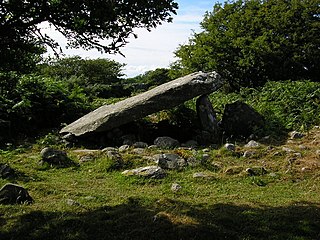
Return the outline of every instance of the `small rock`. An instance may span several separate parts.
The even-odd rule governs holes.
[[[29,204],[33,203],[33,200],[26,189],[18,185],[10,183],[6,183],[0,190],[0,204],[25,204],[23,203]]]
[[[302,170],[300,171],[305,172],[310,172],[312,169],[308,167],[304,167],[300,169]]]
[[[91,162],[95,160],[95,157],[94,156],[89,154],[90,155],[84,155],[80,157],[79,162],[80,163],[82,163]]]
[[[209,153],[210,151],[210,149],[208,148],[204,148],[202,151],[205,153]]]
[[[167,153],[169,154],[158,154],[154,156],[155,162],[157,162],[158,166],[164,169],[180,169],[186,166],[187,166],[187,164],[186,160],[182,158],[177,154],[173,154]]]
[[[165,177],[166,175],[165,171],[160,167],[158,166],[148,166],[146,167],[142,167],[135,169],[123,171],[122,174],[126,176],[138,176],[147,178],[151,178],[160,179]]]
[[[206,179],[210,179],[214,178],[213,174],[209,173],[201,172],[197,172],[199,173],[194,173],[193,176],[193,178],[199,178]]]
[[[177,183],[173,183],[171,187],[171,191],[176,192],[180,191],[182,188],[182,186]]]
[[[296,131],[292,131],[290,134],[290,138],[293,139],[299,139],[304,137],[305,135],[302,133]]]
[[[259,176],[264,175],[268,172],[267,171],[264,167],[251,167],[253,168],[248,168],[245,170],[248,174],[250,176]]]
[[[238,166],[234,166],[236,167],[230,167],[225,170],[225,174],[230,175],[235,175],[241,173],[243,170],[243,168]]]
[[[48,147],[44,148],[40,153],[40,154],[42,157],[42,162],[46,162],[50,164],[51,165],[56,165],[65,166],[70,165],[70,161],[68,157],[67,156],[67,152],[58,150]]]
[[[138,148],[148,148],[148,144],[144,142],[135,142],[133,145],[133,147]]]
[[[154,145],[151,145],[147,148],[150,149],[157,149],[158,147],[159,146],[152,144]]]
[[[235,145],[231,143],[226,143],[224,146],[224,148],[230,151],[234,152],[235,150]]]
[[[145,151],[145,148],[136,148],[132,150],[133,153],[138,155],[142,155]]]
[[[257,142],[253,140],[250,141],[243,147],[248,148],[256,148],[260,146],[261,145]]]
[[[102,148],[102,152],[110,152],[108,151],[113,152],[118,152],[118,149],[114,147],[107,147],[103,149]]]
[[[119,152],[125,152],[129,150],[130,146],[128,145],[123,145],[119,147]]]
[[[277,177],[277,174],[275,173],[270,173],[269,176],[272,177]]]
[[[81,206],[81,204],[72,199],[67,199],[66,201],[67,205],[72,206]]]
[[[180,146],[179,140],[178,142],[177,140],[170,137],[165,136],[163,137],[157,137],[159,138],[155,139],[154,144],[158,146],[156,147],[163,148],[175,148]]]
[[[210,155],[205,153],[205,154],[202,155],[201,160],[203,162],[208,161],[206,160],[210,159]]]
[[[320,150],[316,150],[315,154],[316,154],[317,157],[320,157]]]
[[[14,178],[16,175],[14,169],[12,169],[9,165],[5,164],[0,164],[0,178]]]
[[[283,147],[282,150],[288,153],[291,153],[296,152],[294,150],[286,147]]]
[[[257,153],[253,151],[245,151],[243,155],[244,158],[249,158],[255,155]]]
[[[299,145],[299,147],[298,145],[299,149],[303,150],[307,150],[308,148],[307,147],[303,145]]]
[[[293,156],[297,158],[302,158],[302,154],[298,152],[294,152],[296,153],[293,153]]]

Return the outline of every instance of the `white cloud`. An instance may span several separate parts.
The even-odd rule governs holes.
[[[129,43],[120,51],[126,56],[125,58],[120,55],[101,54],[101,53],[95,50],[86,51],[82,49],[62,49],[67,56],[78,55],[84,58],[108,58],[126,64],[124,71],[128,78],[159,67],[168,67],[174,60],[174,52],[180,44],[186,44],[194,31],[199,32],[200,28],[199,23],[202,21],[205,11],[210,10],[202,7],[201,5],[197,6],[196,5],[183,7],[180,3],[180,9],[174,19],[173,23],[165,23],[150,32],[144,29],[137,29],[135,33],[138,35],[138,39],[132,38],[129,39]],[[47,28],[44,30],[60,43],[63,48],[66,46],[66,41],[61,34]]]

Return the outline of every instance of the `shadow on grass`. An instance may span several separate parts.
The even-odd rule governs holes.
[[[313,239],[320,239],[320,208],[316,204],[308,203],[300,203],[285,207],[261,207],[239,206],[231,204],[199,205],[189,205],[180,201],[170,200],[159,201],[149,206],[142,206],[140,199],[131,199],[127,203],[112,207],[105,207],[83,213],[63,212],[47,212],[35,211],[20,217],[15,224],[7,231],[0,230],[0,239],[56,239],[111,239],[140,239],[222,239],[277,239]],[[0,215],[0,224],[4,227],[5,221]]]

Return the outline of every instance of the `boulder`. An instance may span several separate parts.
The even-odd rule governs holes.
[[[215,72],[207,73],[197,72],[163,84],[148,91],[121,101],[114,104],[101,106],[101,107],[61,129],[60,133],[65,134],[71,133],[76,136],[80,136],[89,133],[102,132],[110,130],[132,121],[140,119],[148,115],[165,109],[169,109],[178,105],[197,96],[210,93],[217,90],[223,85],[223,81],[220,76],[220,75]]]
[[[162,148],[172,148],[179,147],[180,145],[179,141],[170,137],[165,136],[163,137],[159,137],[154,140],[154,143],[157,147]]]
[[[67,153],[64,151],[54,149],[49,147],[45,147],[45,148],[41,150],[40,154],[42,158],[42,159],[41,163],[45,163],[44,162],[54,166],[68,166],[72,165],[72,161],[68,158]]]
[[[245,145],[243,146],[246,148],[256,148],[260,147],[260,144],[257,142],[253,140],[251,140]]]
[[[146,167],[142,167],[135,169],[123,171],[122,174],[126,176],[137,176],[141,177],[148,178],[160,179],[165,177],[166,175],[165,171],[160,167],[158,166],[148,166]]]
[[[256,128],[262,128],[264,124],[264,119],[262,115],[261,115],[255,110],[250,106],[245,103],[240,101],[237,101],[233,103],[226,105],[222,119],[221,125],[224,131],[227,136],[246,137],[250,136]]]
[[[10,183],[6,183],[0,190],[0,204],[25,204],[23,203],[29,204],[33,203],[33,200],[26,189],[18,185]]]

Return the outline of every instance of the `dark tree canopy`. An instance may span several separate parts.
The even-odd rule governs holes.
[[[319,0],[239,0],[237,1],[230,1],[224,4],[216,4],[212,12],[207,13],[201,24],[203,32],[194,35],[188,44],[180,46],[176,53],[179,61],[172,66],[185,72],[190,72],[198,70],[207,71],[216,70],[225,77],[233,88],[241,86],[258,86],[269,80],[308,79],[319,81],[320,71],[320,9]]]
[[[43,46],[48,46],[56,48],[57,44],[51,39],[41,33],[39,23],[48,22],[68,39],[68,43],[70,47],[89,49],[95,48],[101,51],[112,53],[117,53],[121,47],[127,43],[126,39],[131,35],[135,36],[133,32],[135,28],[145,28],[149,30],[155,27],[164,21],[171,22],[171,14],[175,14],[178,6],[173,0],[106,0],[49,0],[45,1],[39,0],[0,0],[0,52],[1,56],[0,65],[2,69],[11,70],[19,67],[30,68],[35,57],[45,50]],[[106,40],[107,43],[101,43],[101,40]]]

